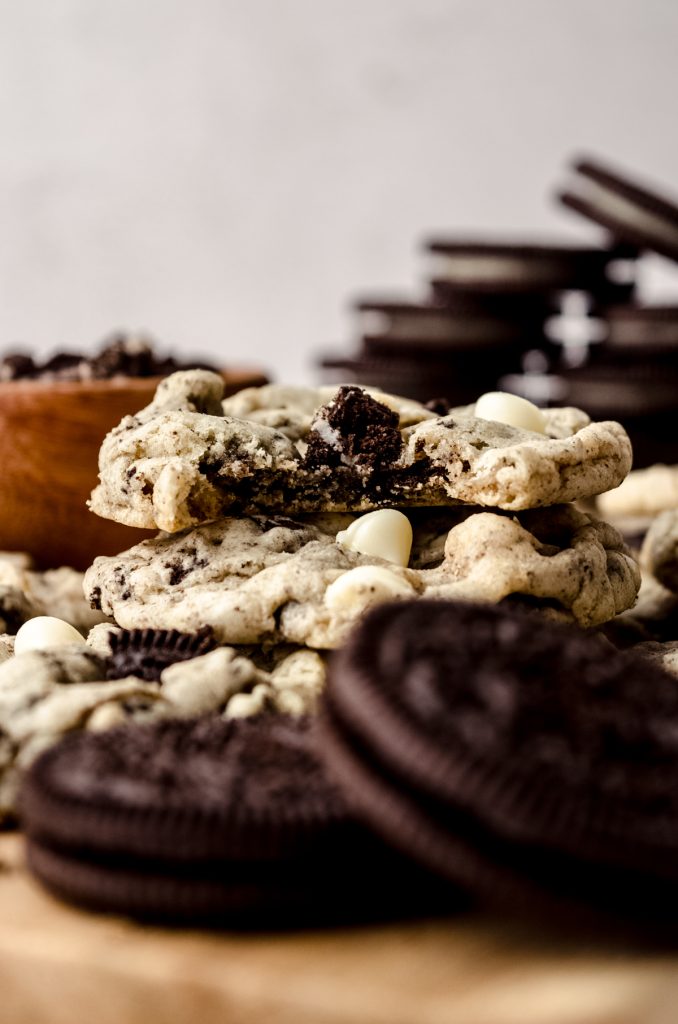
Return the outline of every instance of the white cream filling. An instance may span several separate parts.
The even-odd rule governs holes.
[[[610,343],[620,347],[641,344],[656,344],[675,345],[678,350],[678,318],[675,322],[649,321],[639,321],[635,323],[631,321],[611,320],[609,330],[609,339]]]
[[[430,257],[432,278],[449,280],[459,284],[479,281],[485,283],[505,282],[520,283],[526,281],[544,283],[554,282],[558,284],[562,281],[563,269],[562,263],[545,255],[538,259],[534,257],[521,257],[514,254],[505,256],[490,256],[481,253],[474,255],[469,254],[457,255],[446,253],[431,253]]]
[[[406,341],[414,339],[431,342],[471,342],[475,344],[494,344],[497,340],[516,337],[516,325],[503,323],[500,319],[493,320],[464,316],[441,316],[437,314],[427,314],[417,315],[369,311],[361,315],[359,327],[362,335],[375,335],[384,336],[395,341],[401,340]]]
[[[678,225],[672,224],[659,215],[645,209],[598,182],[583,177],[577,179],[573,193],[585,202],[595,206],[603,214],[623,225],[643,232],[673,246],[678,247]]]

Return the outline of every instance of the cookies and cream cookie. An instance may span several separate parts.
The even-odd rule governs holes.
[[[223,403],[223,381],[205,370],[173,374],[160,384],[153,403],[134,417],[126,417],[104,440],[100,454],[100,484],[92,495],[91,508],[100,515],[130,525],[173,532],[228,515],[263,512],[290,514],[319,511],[363,511],[384,506],[425,506],[467,504],[516,510],[559,504],[600,493],[620,484],[631,467],[631,449],[625,430],[616,422],[590,423],[581,411],[545,410],[540,431],[477,417],[470,406],[440,417],[414,402],[348,385],[331,394],[315,389],[256,389]]]
[[[89,629],[106,618],[100,612],[92,608],[83,596],[83,574],[69,567],[40,571],[35,568],[30,557],[21,553],[2,553],[0,555],[0,630],[14,634],[27,619],[40,615],[54,616],[68,622],[79,631],[86,634]]]
[[[661,512],[678,507],[678,466],[657,464],[645,468],[631,471],[619,487],[597,497],[597,507],[604,518],[645,517],[648,524],[650,519]]]
[[[641,551],[641,559],[643,564],[652,575],[665,587],[673,593],[678,593],[678,507],[663,512],[654,519],[645,537]]]
[[[220,642],[232,644],[292,643],[319,649],[339,647],[351,626],[369,606],[385,600],[418,597],[455,598],[496,603],[516,595],[586,628],[603,623],[634,604],[639,582],[639,570],[615,530],[568,505],[517,514],[462,509],[414,511],[412,548],[408,566],[377,556],[373,538],[351,527],[356,521],[349,516],[228,518],[174,535],[160,535],[114,557],[99,557],[85,575],[85,588],[92,601],[121,625],[194,630],[209,624]],[[390,519],[383,530],[400,527]]]

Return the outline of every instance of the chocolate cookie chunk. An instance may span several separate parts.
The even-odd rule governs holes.
[[[96,379],[108,379],[118,376],[141,378],[164,376],[189,366],[213,370],[213,365],[198,361],[181,362],[172,357],[160,357],[156,354],[152,340],[142,335],[119,333],[114,335],[104,343],[99,352],[92,356],[74,352],[59,352],[41,363],[36,363],[32,356],[21,353],[10,353],[0,359],[0,381],[35,379],[45,380],[80,381]]]
[[[600,641],[504,608],[423,602],[379,608],[369,615],[331,665],[322,728],[325,742],[320,747],[354,810],[391,841],[423,863],[488,900],[518,907],[524,901],[566,903],[645,917],[675,915],[678,892],[678,798],[672,778],[678,765],[678,691],[671,676]]]
[[[306,440],[307,448],[304,463],[310,469],[345,465],[373,470],[398,459],[404,446],[400,431],[398,413],[375,399],[361,388],[353,386],[341,386],[331,403],[320,409]]]
[[[619,241],[657,252],[672,259],[678,259],[678,203],[638,183],[633,178],[594,159],[584,158],[574,163],[574,174],[570,187],[558,196],[563,204],[607,229]]]
[[[22,817],[28,837],[28,861],[35,874],[59,896],[98,909],[173,919],[227,919],[231,924],[278,918],[290,925],[299,920],[359,912],[377,878],[377,865],[393,885],[406,869],[350,817],[338,789],[328,779],[310,740],[309,721],[264,715],[259,719],[227,721],[214,717],[71,737],[42,756],[29,772],[22,794]]]

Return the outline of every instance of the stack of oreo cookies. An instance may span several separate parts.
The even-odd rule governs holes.
[[[354,356],[325,358],[321,362],[324,377],[375,385],[424,401],[443,398],[453,406],[472,402],[479,393],[499,387],[519,394],[540,405],[573,405],[585,409],[594,419],[619,418],[631,433],[637,466],[659,461],[678,462],[678,452],[671,427],[678,401],[678,305],[647,306],[638,294],[638,262],[644,249],[678,260],[678,205],[594,160],[575,162],[575,182],[559,196],[562,203],[606,230],[603,246],[542,245],[437,237],[426,243],[430,265],[428,294],[416,301],[371,298],[357,300],[359,350]]]
[[[634,303],[615,304],[603,311],[603,342],[591,347],[587,364],[562,373],[566,385],[566,400],[588,410],[593,416],[612,415],[623,422],[631,437],[634,449],[634,463],[638,468],[658,462],[678,463],[674,426],[678,397],[678,305],[647,305],[638,294]],[[616,241],[678,262],[678,204],[597,161],[583,158],[574,164],[572,184],[558,197],[565,206],[603,227]]]
[[[428,295],[419,301],[399,301],[374,298],[359,299],[354,305],[359,318],[360,351],[353,359],[327,358],[322,361],[323,370],[338,378],[371,384],[424,401],[442,397],[453,405],[471,403],[479,393],[495,388],[500,377],[520,372],[527,353],[537,351],[544,354],[544,366],[551,367],[558,362],[559,345],[548,336],[546,324],[560,313],[563,293],[584,290],[599,307],[609,303],[619,292],[610,275],[610,269],[628,250],[560,246],[447,239],[432,239],[426,246],[431,264]]]

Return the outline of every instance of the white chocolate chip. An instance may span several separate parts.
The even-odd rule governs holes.
[[[412,544],[413,534],[410,522],[402,512],[394,509],[380,509],[368,513],[353,521],[347,529],[338,533],[336,537],[336,542],[349,549],[363,554],[376,556],[403,567],[408,567]]]
[[[394,599],[412,597],[416,591],[406,581],[387,568],[381,566],[363,565],[348,571],[336,579],[327,589],[325,595],[325,603],[330,610],[338,612],[349,612],[355,608],[359,608]]]
[[[76,643],[85,644],[84,638],[74,627],[64,620],[50,616],[37,616],[30,619],[19,628],[15,640],[15,654],[22,654],[26,652],[64,646]]]
[[[477,401],[475,407],[475,416],[482,419],[502,423],[541,434],[545,433],[546,421],[542,411],[535,405],[526,399],[516,395],[500,392],[489,392],[482,395]]]
[[[249,693],[236,693],[230,699],[223,714],[226,719],[249,717],[261,713],[265,708],[271,697],[270,688],[265,684],[259,684]]]

